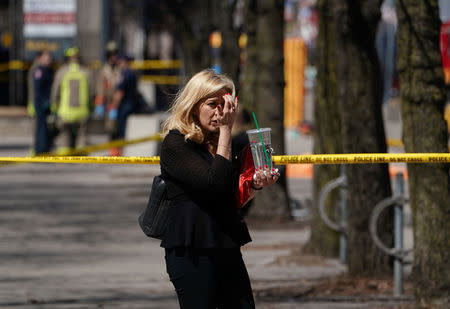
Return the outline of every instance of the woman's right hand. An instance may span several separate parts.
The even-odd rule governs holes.
[[[232,125],[233,125],[238,106],[238,98],[233,99],[232,95],[230,93],[226,93],[228,94],[223,95],[224,102],[223,109],[221,105],[218,105],[216,113],[216,117],[220,128],[221,127],[231,129]]]
[[[275,183],[278,179],[280,175],[277,169],[272,168],[272,172],[266,164],[264,170],[261,166],[260,169],[256,169],[255,172],[252,182],[252,187],[257,190],[264,188],[262,187],[267,187]]]

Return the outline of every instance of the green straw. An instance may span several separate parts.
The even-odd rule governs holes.
[[[272,170],[271,163],[269,159],[269,157],[267,153],[266,147],[263,141],[262,135],[259,128],[256,117],[254,112],[253,111],[253,116],[259,135],[264,151],[266,158],[267,161],[269,166],[269,170]]]

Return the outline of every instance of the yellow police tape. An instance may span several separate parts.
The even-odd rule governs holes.
[[[87,146],[75,149],[67,154],[65,156],[84,154],[88,154],[94,152],[105,150],[112,148],[121,148],[125,146],[146,142],[151,141],[162,141],[161,132],[153,135],[146,137],[130,140],[117,140],[101,144],[91,146]]]
[[[109,142],[96,145],[88,146],[77,148],[63,155],[52,153],[46,153],[38,155],[32,158],[44,157],[49,158],[61,158],[79,155],[86,155],[91,153],[109,149],[112,148],[121,148],[125,146],[141,143],[152,141],[161,141],[162,137],[161,132],[153,135],[141,138],[130,140],[116,140]],[[35,161],[26,161],[18,160],[16,161],[12,160],[8,160],[8,162],[4,161],[0,161],[0,165],[2,166],[21,163],[30,163]]]
[[[1,63],[0,64],[0,72],[5,72],[11,70],[25,70],[29,68],[30,66],[30,64],[26,62],[18,60],[10,60],[12,61]]]
[[[9,63],[0,63],[0,72],[4,72],[9,70]]]
[[[182,63],[180,60],[146,60],[142,61],[134,61],[130,64],[132,68],[138,70],[166,69],[177,69],[181,67]],[[168,85],[179,85],[181,81],[180,77],[175,75],[141,75],[138,79],[145,81],[149,81],[155,84]],[[13,60],[5,63],[0,63],[0,72],[6,72],[10,70],[26,70],[30,67],[29,63],[17,60]],[[101,68],[101,63],[99,60],[95,60],[90,63],[90,68],[95,70]]]
[[[139,70],[161,69],[176,69],[181,68],[182,64],[183,63],[179,60],[136,60],[131,62],[130,66],[134,69]]]
[[[138,78],[143,81],[149,81],[155,84],[170,85],[179,85],[181,82],[179,76],[161,75],[142,75]]]
[[[181,68],[182,64],[182,60],[141,60],[143,61],[135,60],[137,61],[132,61],[130,65],[133,69],[140,70],[165,69],[177,69]],[[0,63],[0,72],[12,70],[26,70],[32,65],[28,62],[17,60],[10,60],[12,61]],[[93,60],[90,64],[91,69],[97,69],[101,67],[101,63],[100,60]]]
[[[384,163],[398,163],[402,162],[407,163],[450,163],[450,153],[413,153],[391,154],[386,153],[370,154],[363,153],[361,154],[326,154],[308,155],[274,156],[273,158],[274,164],[282,165],[289,164],[303,164],[307,163],[318,164],[361,164]]]
[[[158,156],[150,157],[98,157],[66,156],[58,157],[54,156],[50,156],[46,157],[42,156],[38,156],[34,157],[0,157],[0,162],[7,162],[30,163],[63,163],[86,164],[159,164],[160,159]]]
[[[404,146],[403,142],[399,139],[387,139],[386,142],[387,145],[393,147],[402,147]]]
[[[450,153],[409,153],[405,154],[336,154],[276,156],[273,157],[274,164],[280,165],[293,164],[364,164],[400,162],[411,163],[450,163]],[[160,160],[159,156],[149,157],[72,157],[55,157],[51,156],[45,157],[37,156],[39,157],[0,157],[0,162],[45,163],[63,163],[86,164],[159,164]]]

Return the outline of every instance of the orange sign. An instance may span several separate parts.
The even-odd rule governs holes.
[[[306,65],[306,58],[307,52],[306,45],[302,39],[296,38],[284,39],[284,54],[285,88],[284,92],[285,96],[284,109],[284,126],[287,128],[297,128],[304,118],[304,92],[305,94],[304,83],[305,77],[304,72]]]

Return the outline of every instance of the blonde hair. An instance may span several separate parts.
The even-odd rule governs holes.
[[[162,126],[164,136],[172,129],[177,129],[185,136],[185,140],[189,139],[198,143],[205,143],[205,137],[196,117],[194,116],[194,112],[199,104],[219,91],[224,89],[230,93],[235,98],[235,87],[233,81],[228,77],[222,74],[215,74],[211,69],[206,69],[194,75],[183,88],[178,93],[170,109],[170,115]]]

